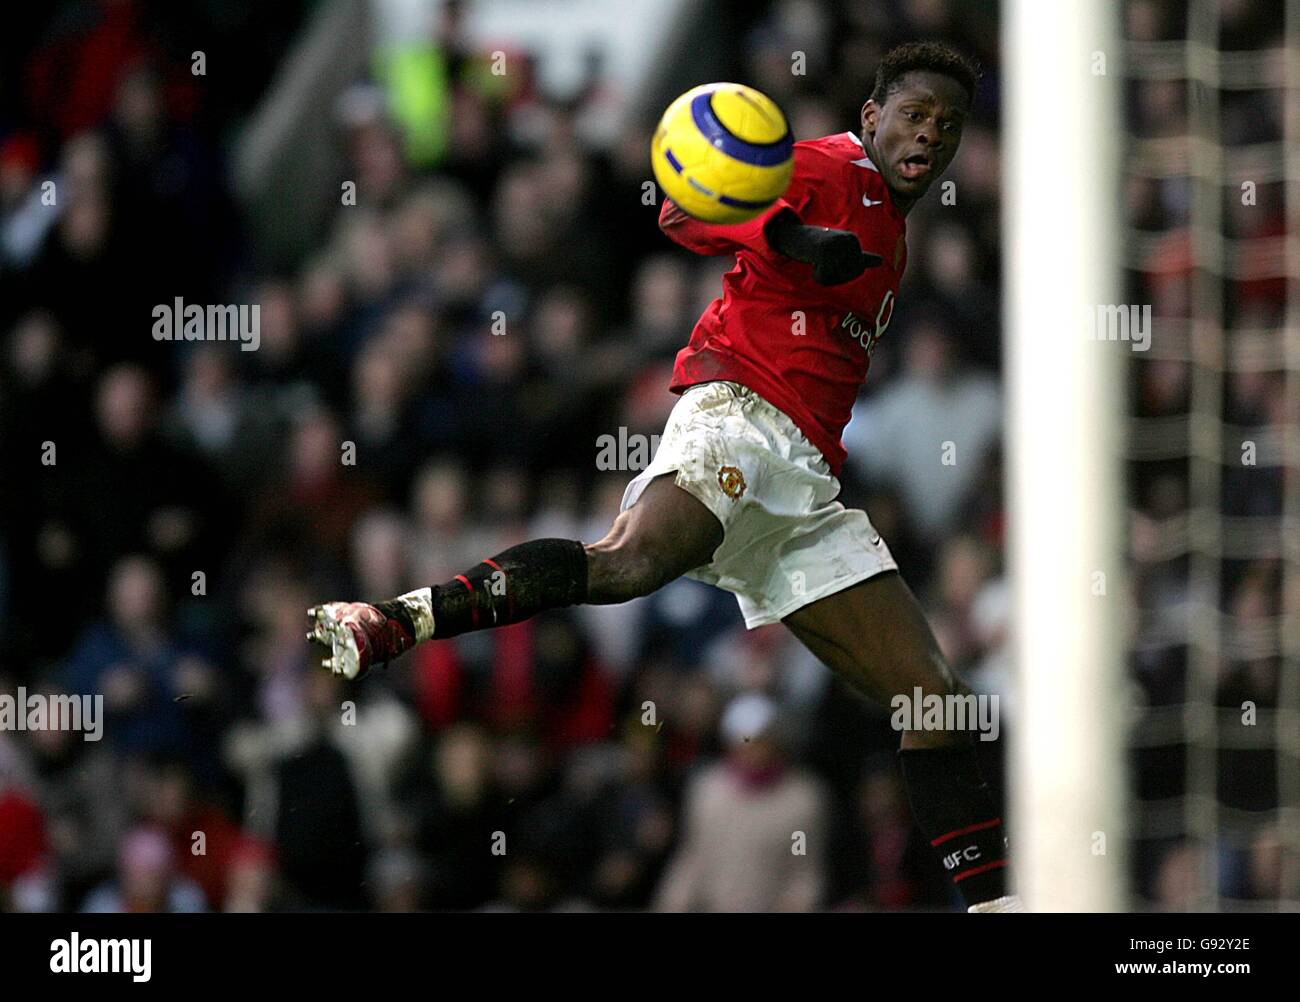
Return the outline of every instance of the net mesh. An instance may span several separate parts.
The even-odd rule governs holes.
[[[1137,710],[1131,727],[1134,889],[1138,905],[1222,910],[1300,908],[1300,298],[1300,246],[1300,1],[1193,0],[1179,4],[1137,0],[1125,4],[1125,267],[1131,302],[1151,305],[1150,343],[1133,340],[1128,430],[1129,544],[1134,610],[1129,666]]]

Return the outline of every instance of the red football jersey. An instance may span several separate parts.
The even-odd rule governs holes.
[[[708,307],[695,326],[688,345],[677,356],[671,388],[675,394],[704,381],[731,380],[748,387],[789,416],[838,474],[846,455],[840,439],[867,371],[875,344],[888,326],[906,259],[905,224],[879,172],[854,134],[844,133],[794,144],[794,176],[784,196],[756,219],[737,225],[711,225],[694,219],[665,199],[659,225],[674,241],[706,256],[736,253],[736,267],[723,277],[723,296]],[[881,256],[883,264],[840,286],[822,286],[814,281],[811,266],[780,255],[768,246],[762,230],[770,216],[788,206],[806,224],[854,232],[864,250]]]

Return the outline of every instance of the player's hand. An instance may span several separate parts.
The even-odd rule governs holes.
[[[770,246],[780,254],[812,265],[814,280],[823,285],[835,285],[854,280],[868,268],[883,264],[883,259],[875,254],[864,252],[856,236],[848,231],[803,224],[792,210],[785,206],[765,223],[764,232]]]
[[[880,266],[884,260],[878,255],[863,251],[856,235],[848,231],[825,229],[817,240],[817,251],[812,263],[814,280],[823,285],[837,285],[856,279],[868,268]]]

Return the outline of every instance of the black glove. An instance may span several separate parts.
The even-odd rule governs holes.
[[[848,231],[826,229],[819,232],[816,256],[812,262],[814,280],[823,285],[836,285],[850,281],[861,275],[867,268],[880,266],[883,260],[879,255],[864,252],[856,236]]]
[[[812,265],[814,280],[823,285],[837,285],[855,279],[868,268],[882,265],[883,259],[878,255],[863,251],[857,237],[851,232],[801,224],[794,212],[784,208],[765,224],[764,232],[770,246],[783,255]]]

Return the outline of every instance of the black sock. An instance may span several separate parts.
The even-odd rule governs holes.
[[[943,866],[969,905],[1005,896],[1008,859],[1004,829],[991,793],[980,772],[975,745],[970,742],[946,748],[901,749],[898,754],[913,811],[919,827],[940,856]]]
[[[587,557],[583,542],[553,538],[529,541],[509,548],[450,581],[431,589],[435,639],[443,639],[470,631],[517,623],[539,612],[583,603],[587,595]]]

